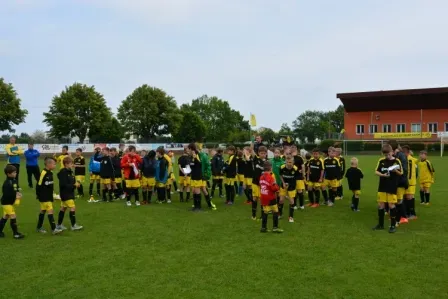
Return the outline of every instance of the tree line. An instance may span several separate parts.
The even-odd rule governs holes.
[[[50,128],[48,132],[38,130],[29,136],[26,132],[19,135],[19,141],[26,138],[32,139],[36,142],[60,142],[70,137],[78,137],[80,144],[88,138],[90,142],[103,142],[108,143],[119,142],[132,136],[137,136],[139,142],[154,142],[161,141],[190,142],[194,141],[213,142],[226,142],[231,143],[248,141],[251,137],[251,133],[258,134],[267,140],[285,135],[313,142],[316,138],[322,139],[330,132],[339,132],[343,127],[343,106],[338,107],[335,111],[326,112],[316,111],[306,111],[302,113],[289,125],[285,123],[278,132],[268,128],[262,128],[252,132],[249,123],[240,112],[232,108],[227,101],[214,96],[203,95],[193,100],[189,103],[178,106],[174,98],[161,89],[144,84],[138,87],[122,101],[115,114],[109,108],[105,98],[94,86],[78,83],[74,83],[52,98],[48,111],[43,113],[43,122]],[[14,127],[24,122],[29,112],[21,107],[21,100],[12,84],[0,77],[0,101],[2,105],[0,112],[0,131],[14,132]],[[10,134],[3,134],[0,139],[2,144]]]

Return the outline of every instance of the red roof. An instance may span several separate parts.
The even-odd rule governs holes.
[[[448,109],[448,87],[443,87],[439,88],[415,89],[400,90],[378,91],[347,93],[343,93],[337,94],[337,98],[339,98],[343,104],[346,111],[351,112],[387,111],[433,109]]]

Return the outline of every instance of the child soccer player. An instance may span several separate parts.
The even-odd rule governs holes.
[[[225,163],[224,171],[225,175],[225,179],[226,199],[228,200],[225,202],[229,205],[233,205],[236,196],[236,192],[234,187],[236,180],[237,170],[236,166],[237,164],[237,160],[235,156],[235,147],[233,146],[229,146],[227,150],[228,158]]]
[[[283,216],[282,215],[283,206],[285,198],[288,198],[289,202],[289,222],[292,223],[294,222],[294,200],[296,197],[296,190],[297,176],[299,172],[298,168],[294,164],[294,160],[291,155],[286,158],[286,163],[280,167],[280,171],[279,175],[282,182],[281,188],[280,189],[279,216]]]
[[[246,195],[247,200],[246,203],[248,204],[252,204],[253,200],[252,192],[253,168],[253,162],[252,151],[249,147],[245,147],[243,151],[244,157],[244,170],[245,168],[244,176],[245,180],[243,185],[244,191]]]
[[[135,197],[135,202],[136,206],[140,206],[139,198],[139,194],[138,190],[141,186],[139,178],[139,169],[142,162],[141,158],[137,155],[135,146],[132,145],[128,147],[129,152],[122,157],[121,163],[121,167],[123,171],[126,182],[127,200],[127,206],[132,206],[131,199],[133,194]]]
[[[63,161],[64,158],[68,156],[70,156],[68,152],[68,147],[69,146],[65,145],[62,147],[62,151],[60,155],[58,157],[55,153],[54,156],[54,157],[59,165],[61,169],[64,168]]]
[[[82,150],[83,149],[79,148],[77,149],[76,150],[76,155],[74,159],[75,177],[76,180],[79,184],[78,188],[77,186],[78,196],[76,197],[84,197],[83,182],[84,184],[86,171],[85,159],[82,155]]]
[[[175,191],[179,192],[179,191],[176,180],[173,170],[173,168],[169,178],[173,187]],[[171,149],[169,152],[168,150],[168,156],[170,157],[171,161],[171,165],[174,165],[176,161],[174,153]]]
[[[352,192],[353,193],[351,206],[352,211],[357,212],[359,212],[359,199],[361,192],[361,180],[364,177],[362,171],[358,167],[358,159],[354,157],[351,160],[351,167],[347,170],[348,171],[344,174],[348,181],[349,188]]]
[[[160,204],[164,202],[171,203],[170,199],[167,201],[165,193],[171,190],[165,186],[169,183],[170,159],[167,159],[166,156],[165,151],[163,147],[159,147],[156,152],[157,158],[155,177],[158,198],[157,202]]]
[[[258,155],[259,156],[255,155],[255,151],[252,151],[253,159],[253,167],[252,192],[253,197],[252,204],[252,220],[256,220],[257,204],[260,199],[261,192],[260,187],[260,178],[263,173],[264,169],[264,165],[267,160],[267,148],[264,146],[260,146],[258,149]],[[273,166],[269,163],[271,171]],[[263,206],[261,205],[262,215],[263,213]]]
[[[187,151],[191,157],[190,161],[191,175],[191,184],[193,195],[193,206],[192,211],[197,212],[201,211],[201,188],[203,183],[202,176],[202,168],[201,161],[199,155],[199,151],[195,143],[188,144]]]
[[[212,176],[212,185],[211,196],[214,197],[214,193],[217,186],[219,190],[219,197],[223,198],[223,183],[224,175],[223,177],[224,164],[225,164],[223,156],[223,151],[222,149],[218,149],[215,155],[213,156],[211,164]]]
[[[185,173],[183,169],[187,169],[187,166],[190,167],[190,157],[188,154],[187,149],[184,149],[183,155],[178,159],[179,177],[179,184],[180,190],[179,188],[180,196],[180,202],[184,202],[184,192],[186,192],[186,202],[188,202],[190,198],[190,187],[191,173]],[[212,193],[213,195],[214,190],[213,188]],[[221,188],[222,190],[222,185]]]
[[[100,193],[101,188],[100,175],[101,148],[97,147],[93,156],[90,160],[89,165],[89,178],[90,182],[89,187],[89,195],[90,197],[89,202],[99,202],[93,198],[93,190],[95,182],[96,184],[97,193],[98,197],[101,197],[101,191]]]
[[[82,229],[83,227],[78,225],[76,222],[76,218],[75,213],[76,209],[74,201],[75,193],[75,189],[79,186],[79,182],[77,182],[73,173],[72,169],[73,165],[73,161],[71,157],[66,156],[63,161],[64,168],[61,169],[57,176],[59,181],[59,185],[61,201],[61,208],[59,212],[58,222],[57,229],[61,230],[63,231],[67,229],[62,223],[67,209],[68,207],[70,209],[69,216],[70,214],[71,230],[73,231],[77,231]]]
[[[119,198],[124,199],[125,197],[122,187],[122,176],[121,163],[121,159],[118,152],[116,148],[112,147],[110,150],[110,156],[112,163],[112,164],[114,171],[114,179],[111,183],[115,198]]]
[[[281,233],[284,231],[278,227],[279,217],[279,213],[277,204],[276,193],[278,192],[279,188],[272,174],[272,166],[270,162],[266,161],[263,166],[264,167],[264,171],[259,179],[259,184],[261,192],[260,197],[262,209],[262,227],[260,232],[264,233],[268,232],[267,227],[268,214],[271,213],[273,214],[273,228],[272,232],[277,233]],[[259,149],[259,154],[260,152],[261,146]]]
[[[315,148],[312,152],[312,158],[308,162],[308,171],[307,175],[308,191],[309,201],[310,201],[309,205],[314,208],[319,207],[320,199],[320,190],[323,182],[324,170],[323,162],[319,154],[320,154],[319,149]]]
[[[305,160],[306,160],[304,164],[305,172],[304,171],[304,176],[305,190],[308,190],[308,183],[307,178],[308,180],[308,174],[310,170],[309,165],[309,161],[310,161],[312,157],[310,153],[307,152],[305,155]],[[311,205],[310,203],[309,205]]]
[[[13,234],[14,239],[23,239],[24,235],[19,232],[18,229],[15,210],[14,205],[18,205],[19,202],[22,197],[22,195],[19,191],[16,178],[17,174],[17,170],[15,166],[9,164],[5,167],[4,172],[6,176],[6,179],[2,187],[2,192],[1,203],[3,211],[3,216],[0,220],[0,238],[5,238],[3,231],[8,219],[10,220],[10,224]]]
[[[389,204],[391,224],[389,229],[389,233],[396,233],[397,214],[395,205],[397,202],[397,191],[400,177],[402,174],[402,166],[400,160],[394,157],[394,152],[392,148],[389,144],[385,144],[382,148],[382,152],[385,156],[379,160],[376,169],[376,175],[380,177],[378,189],[378,214],[379,222],[372,230],[384,230],[384,214],[385,203]]]
[[[243,192],[244,178],[244,173],[245,171],[244,167],[245,167],[243,151],[239,150],[237,152],[237,177],[237,182],[238,184],[236,190],[238,195],[241,196]]]
[[[337,189],[339,185],[339,180],[341,172],[341,168],[339,162],[335,157],[335,152],[334,148],[330,148],[328,153],[329,155],[324,161],[324,170],[325,184],[329,189],[329,199],[328,206],[333,206],[335,202],[335,199],[337,195]]]
[[[164,183],[166,189],[167,189],[165,193],[167,198],[162,202],[172,203],[171,202],[171,193],[173,181],[172,177],[173,178],[174,177],[173,173],[173,169],[172,158],[167,154],[166,153],[164,148],[163,147],[159,147],[156,152],[157,153],[162,153],[163,157],[166,161],[168,169],[168,173],[167,182]]]
[[[142,180],[142,184],[143,204],[151,204],[152,195],[154,191],[156,184],[156,178],[155,180],[157,163],[156,156],[156,152],[152,150],[143,159],[141,167]],[[165,190],[163,190],[163,196],[165,196]],[[164,201],[165,199],[161,200]]]
[[[341,155],[342,153],[342,148],[334,148],[335,152],[335,157],[339,162],[341,169],[341,173],[339,179],[339,185],[337,188],[336,200],[340,200],[343,199],[343,180],[346,170],[346,163],[345,158]]]
[[[55,235],[60,233],[63,231],[56,227],[53,213],[54,213],[53,207],[54,195],[54,182],[52,169],[53,171],[56,167],[56,162],[54,158],[46,158],[44,164],[45,162],[45,168],[41,173],[39,181],[36,187],[36,196],[40,203],[40,212],[38,217],[37,232],[44,234],[48,232],[43,228],[44,219],[46,212],[49,221],[52,232]]]
[[[299,200],[299,205],[300,209],[304,210],[304,195],[305,185],[304,181],[305,167],[303,158],[299,155],[299,151],[297,147],[298,146],[293,145],[292,147],[291,145],[291,153],[293,157],[294,161],[294,165],[296,166],[298,170],[296,178],[297,178],[296,185],[296,190],[297,194],[295,199],[294,200],[294,208],[297,209],[297,196]]]
[[[417,175],[418,169],[417,167],[418,159],[412,157],[410,148],[407,144],[402,147],[402,152],[406,155],[408,164],[408,181],[409,185],[405,192],[405,198],[403,202],[405,206],[405,217],[410,220],[414,220],[417,219],[415,208],[415,195],[417,179]]]
[[[110,154],[110,150],[108,147],[104,147],[102,151],[102,156],[99,158],[97,158],[100,163],[100,171],[101,183],[103,187],[103,197],[102,195],[103,202],[108,202],[106,201],[112,202],[114,198],[114,194],[112,188],[112,181],[114,180],[115,172]],[[107,199],[107,195],[109,195],[109,200]]]
[[[428,205],[430,204],[430,190],[431,186],[434,182],[435,176],[435,171],[433,166],[431,162],[427,158],[427,151],[420,151],[420,160],[418,164],[419,174],[420,194],[421,204]]]

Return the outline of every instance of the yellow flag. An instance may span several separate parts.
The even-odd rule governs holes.
[[[250,117],[250,124],[252,127],[256,127],[257,125],[256,116],[253,114],[251,114]]]
[[[342,129],[340,133],[342,134],[345,133],[345,129]]]

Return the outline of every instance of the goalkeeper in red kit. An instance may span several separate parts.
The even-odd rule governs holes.
[[[266,161],[264,164],[264,171],[261,176],[259,181],[260,189],[260,199],[262,207],[262,227],[260,232],[264,233],[268,232],[267,227],[268,214],[272,212],[273,218],[273,228],[272,232],[277,233],[281,233],[284,231],[278,227],[279,217],[279,212],[276,198],[276,194],[279,190],[279,186],[277,185],[275,180],[272,174],[272,166],[270,162]]]

